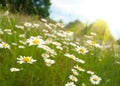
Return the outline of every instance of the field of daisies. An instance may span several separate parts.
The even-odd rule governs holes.
[[[41,21],[21,21],[15,18],[11,18],[8,14],[8,12],[4,13],[6,14],[1,14],[0,17],[0,86],[120,86],[120,51],[119,49],[120,47],[115,44],[111,45],[103,45],[96,42],[96,40],[90,40],[86,39],[82,40],[79,38],[75,37],[73,32],[64,30],[64,26],[59,23],[51,23],[49,22],[45,19],[41,19]],[[96,36],[96,34],[92,32],[90,36]]]

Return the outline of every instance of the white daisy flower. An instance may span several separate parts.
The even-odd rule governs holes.
[[[10,69],[11,72],[16,72],[21,70],[18,68],[13,68],[15,67],[11,68]]]
[[[25,21],[24,26],[28,27],[32,27],[32,24],[30,22],[26,22]]]
[[[86,54],[88,52],[87,48],[83,47],[77,47],[76,50],[79,54],[81,53],[82,54]]]
[[[19,25],[15,25],[15,27],[20,29],[24,30],[24,26]]]
[[[50,57],[49,54],[45,53],[42,54],[43,59],[48,59]]]
[[[100,83],[102,79],[96,75],[92,75],[90,78],[91,83],[95,85],[99,84]]]
[[[38,45],[40,49],[42,47],[44,46],[42,45],[46,43],[43,41],[44,40],[39,37],[40,36],[35,37],[31,36],[29,39],[28,38],[26,42],[29,43],[29,46],[34,45]]]
[[[70,75],[69,78],[71,80],[75,82],[79,81],[78,80],[74,75]]]
[[[6,50],[6,48],[10,49],[10,45],[6,44],[8,43],[3,42],[1,43],[0,44],[0,48],[5,48]]]
[[[89,70],[88,69],[87,73],[93,75],[95,73],[93,71]]]
[[[69,82],[64,85],[66,86],[76,86],[74,82]]]
[[[74,75],[79,75],[78,71],[72,68],[71,71],[72,71]]]
[[[74,67],[74,68],[82,72],[84,72],[86,70],[81,67],[77,65],[75,66]]]
[[[34,61],[35,62],[37,61],[32,58],[33,57],[27,56],[19,56],[21,57],[16,59],[18,60],[17,63],[21,64],[26,63],[30,63],[31,65]]]
[[[99,48],[101,47],[99,44],[94,41],[88,40],[87,42],[88,44],[96,47]]]
[[[55,63],[55,61],[50,59],[44,59],[44,60],[46,64],[46,66],[50,66]]]

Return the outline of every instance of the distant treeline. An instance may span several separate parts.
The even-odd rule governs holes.
[[[11,12],[17,13],[15,12],[23,13],[31,15],[36,14],[42,17],[44,17],[44,18],[49,16],[49,12],[50,4],[51,6],[50,0],[0,0],[1,10],[2,8],[6,8]]]

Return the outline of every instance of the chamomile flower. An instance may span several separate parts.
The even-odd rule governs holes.
[[[79,54],[86,54],[88,52],[87,48],[83,47],[77,47],[76,50]]]
[[[19,56],[21,57],[16,59],[18,60],[17,63],[21,64],[26,63],[30,63],[31,65],[34,61],[35,62],[37,61],[32,58],[33,57],[27,56]]]
[[[79,75],[78,71],[72,68],[71,71],[72,71],[74,75]]]
[[[76,86],[74,82],[69,82],[64,85],[66,86]]]
[[[45,44],[45,41],[44,43],[43,39],[42,40],[39,36],[35,37],[31,36],[29,39],[28,38],[26,42],[30,45],[28,46],[35,45],[39,45],[39,48],[43,46],[43,44]]]
[[[95,85],[99,84],[100,83],[102,79],[96,75],[92,75],[90,78],[91,83]]]
[[[19,25],[15,25],[15,27],[20,29],[24,30],[24,26]]]
[[[86,70],[81,67],[77,65],[75,66],[74,67],[74,68],[82,72],[84,72]]]
[[[6,48],[10,49],[10,45],[4,42],[3,42],[1,43],[0,44],[0,48],[5,48],[6,50]]]
[[[69,78],[71,80],[75,82],[79,81],[78,80],[74,75],[70,75]]]
[[[93,75],[95,73],[93,71],[89,70],[88,69],[87,73]]]
[[[88,40],[87,42],[88,44],[96,47],[99,48],[101,47],[99,44],[94,41]]]
[[[55,61],[50,59],[44,59],[44,60],[46,64],[47,67],[48,65],[48,67],[55,63]]]
[[[13,68],[15,67],[11,68],[10,69],[11,72],[16,72],[21,70],[18,68]]]
[[[33,25],[29,22],[25,22],[24,25],[26,27],[31,27]]]

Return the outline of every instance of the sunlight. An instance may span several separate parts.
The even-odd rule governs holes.
[[[112,34],[116,37],[118,37],[118,30],[120,33],[120,28],[119,24],[120,16],[119,18],[120,12],[118,11],[120,7],[119,2],[120,4],[120,1],[118,0],[70,0],[72,1],[68,0],[52,0],[53,6],[52,4],[51,11],[53,8],[54,12],[52,14],[51,12],[51,17],[56,20],[62,19],[65,22],[74,21],[72,20],[79,19],[84,22],[85,21],[93,22],[94,21],[97,19],[101,19],[106,21],[108,24],[111,30]],[[70,18],[73,16],[75,18]],[[69,19],[67,18],[64,17],[69,17]],[[59,14],[56,13],[60,12],[59,13]],[[55,16],[60,16],[58,17]]]

